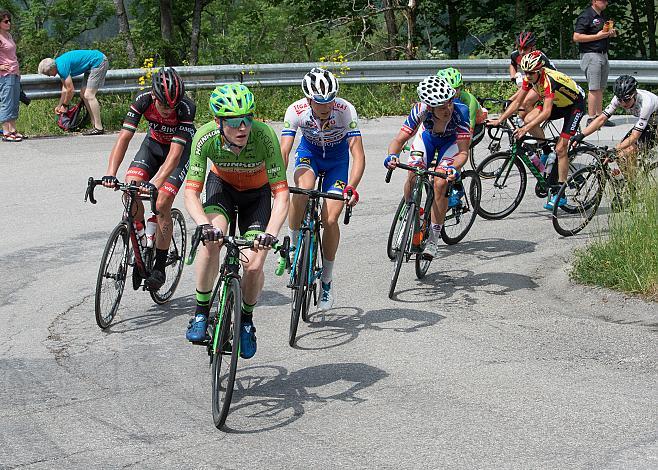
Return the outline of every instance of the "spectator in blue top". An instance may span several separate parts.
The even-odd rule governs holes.
[[[65,53],[55,59],[46,58],[41,61],[38,67],[38,73],[50,76],[59,75],[62,82],[62,91],[59,103],[55,110],[58,115],[65,112],[70,101],[74,94],[73,76],[84,74],[84,80],[80,92],[80,96],[90,114],[93,127],[83,134],[88,135],[99,135],[105,133],[101,122],[100,107],[96,95],[99,88],[103,86],[108,68],[108,61],[105,55],[97,50],[74,50]]]

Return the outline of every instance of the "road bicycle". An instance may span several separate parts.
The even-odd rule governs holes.
[[[391,225],[387,246],[387,255],[395,262],[389,290],[389,298],[393,299],[402,263],[407,262],[413,257],[415,258],[415,270],[417,278],[421,279],[426,275],[432,259],[422,255],[430,235],[432,206],[434,201],[434,177],[446,179],[448,175],[442,172],[428,170],[417,166],[412,166],[398,162],[396,167],[415,173],[415,180],[409,202],[402,196]],[[460,173],[459,178],[453,182],[449,182],[446,196],[454,195],[455,204],[449,204],[441,234],[443,241],[448,245],[456,244],[464,238],[475,221],[481,194],[480,177],[472,170],[467,170]],[[393,169],[389,169],[385,181],[389,184]]]
[[[512,129],[501,127],[502,132],[509,135],[511,144],[509,150],[495,153],[487,157],[481,162],[476,171],[480,177],[482,185],[482,197],[479,208],[478,215],[486,219],[503,219],[512,213],[520,204],[524,196],[528,178],[526,170],[536,179],[535,190],[535,195],[540,198],[546,198],[551,190],[557,191],[557,176],[558,168],[557,157],[553,164],[551,174],[546,176],[531,160],[532,155],[538,155],[547,145],[553,153],[558,137],[543,139],[531,136],[525,136],[520,139],[514,138]],[[569,150],[569,173],[572,174],[581,167],[591,164],[594,159],[589,152]]]
[[[132,267],[132,286],[134,290],[148,290],[152,299],[158,304],[164,304],[172,298],[181,278],[185,256],[187,231],[184,215],[176,208],[171,209],[173,233],[166,262],[165,274],[167,281],[157,291],[148,289],[143,281],[150,276],[155,260],[155,243],[149,243],[146,236],[137,233],[132,207],[140,200],[149,200],[152,214],[157,216],[156,203],[158,191],[152,188],[148,196],[140,194],[140,188],[134,181],[130,183],[117,183],[116,190],[121,191],[124,210],[121,220],[110,234],[103,253],[97,277],[95,293],[95,315],[98,326],[104,330],[109,327],[117,313],[126,283],[128,268]],[[97,203],[94,194],[95,187],[102,184],[102,180],[89,177],[85,198],[93,204]]]
[[[513,131],[523,124],[521,119],[516,113],[509,117],[499,126],[492,126],[485,123],[483,133],[488,136],[487,147],[481,146],[475,147],[479,142],[483,140],[484,135],[481,135],[477,140],[478,133],[474,132],[474,142],[469,150],[469,160],[471,167],[475,170],[487,156],[501,151],[503,144],[506,143],[510,148],[513,142],[511,138],[504,142],[503,137],[510,135],[502,130],[507,129]],[[486,107],[488,103],[495,106],[500,107],[502,112],[511,103],[509,100],[493,98],[477,98],[482,107]],[[546,136],[550,139],[558,137],[560,133],[553,121],[548,120],[540,125]]]
[[[245,260],[240,250],[253,248],[254,241],[235,236],[235,222],[231,222],[229,234],[221,239],[226,251],[210,301],[211,313],[208,318],[207,339],[193,344],[205,346],[210,359],[212,382],[212,413],[214,425],[219,429],[223,427],[229,412],[240,353],[240,338],[242,297],[240,267]],[[280,259],[276,269],[276,275],[282,275],[286,268],[289,246],[289,237],[285,237],[283,243],[275,242],[272,246],[273,250],[280,253]],[[185,261],[188,265],[193,263],[199,244],[204,242],[202,228],[198,225],[192,238],[189,258]]]
[[[317,307],[319,291],[318,284],[322,271],[322,243],[321,238],[323,199],[328,199],[345,201],[345,197],[341,194],[322,192],[321,190],[324,177],[324,173],[319,173],[317,180],[316,189],[309,190],[296,187],[289,187],[290,193],[308,196],[304,215],[300,226],[299,235],[292,256],[289,286],[292,290],[291,314],[289,332],[289,345],[294,347],[300,317],[308,323],[310,304],[313,299],[313,305]],[[345,212],[343,221],[345,225],[349,224],[352,210],[351,206],[347,206]]]

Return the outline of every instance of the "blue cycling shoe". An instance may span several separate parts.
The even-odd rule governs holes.
[[[567,205],[567,199],[563,197],[558,201],[557,200],[557,195],[554,195],[550,197],[550,198],[544,205],[544,209],[551,211],[553,210],[556,203],[557,203],[558,207],[563,207]]]
[[[207,316],[201,314],[197,314],[194,318],[190,319],[188,327],[186,334],[186,340],[193,342],[200,342],[204,341],[208,339],[206,329],[207,331]]]
[[[240,335],[240,355],[243,359],[247,359],[251,358],[255,355],[257,348],[256,337],[255,333],[256,329],[252,322],[243,322],[241,326]]]

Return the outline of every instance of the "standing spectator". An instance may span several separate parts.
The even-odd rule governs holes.
[[[2,122],[3,132],[2,140],[8,142],[18,142],[22,140],[24,136],[17,132],[15,125],[18,115],[20,91],[20,80],[18,60],[16,54],[16,45],[9,31],[11,27],[12,17],[9,11],[4,10],[0,12],[0,122]]]
[[[580,67],[585,72],[588,83],[588,126],[596,117],[602,113],[603,91],[607,85],[609,67],[608,60],[609,38],[616,37],[617,33],[613,26],[613,22],[608,19],[603,13],[608,4],[608,0],[591,0],[591,5],[583,11],[577,19],[573,36],[573,41],[578,43],[581,58]],[[614,123],[607,120],[604,125],[612,127]]]
[[[100,107],[96,95],[98,90],[104,83],[109,64],[105,55],[97,50],[74,50],[63,54],[55,59],[46,58],[41,61],[38,67],[38,73],[50,76],[59,75],[62,82],[62,91],[59,104],[54,110],[58,114],[65,112],[70,101],[74,94],[73,76],[84,74],[84,80],[80,92],[80,96],[90,114],[93,127],[83,135],[99,135],[105,133],[101,122]]]

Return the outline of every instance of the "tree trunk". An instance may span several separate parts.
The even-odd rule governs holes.
[[[447,4],[448,20],[448,28],[446,32],[448,36],[450,47],[449,57],[456,60],[459,56],[459,49],[458,45],[459,35],[458,25],[460,17],[455,0],[449,0],[445,3]]]
[[[128,56],[130,67],[137,67],[137,61],[135,49],[131,36],[129,23],[123,0],[113,0],[114,2],[120,35],[125,38],[126,44],[126,51]]]
[[[171,0],[159,0],[160,8],[160,21],[161,35],[163,42],[163,53],[165,64],[168,66],[177,65],[177,58],[172,44],[173,34],[172,7]]]
[[[398,46],[397,39],[398,31],[394,10],[386,10],[384,13],[388,37],[388,48],[385,53],[387,60],[393,60],[397,57],[396,48]],[[390,8],[394,6],[395,0],[383,0],[383,8]]]
[[[201,0],[195,0],[193,15],[191,36],[190,41],[190,65],[197,65],[198,59],[200,33],[201,29],[201,14],[204,2]]]
[[[653,60],[658,59],[658,56],[656,46],[656,8],[658,8],[658,3],[654,0],[645,0],[646,4],[647,28],[647,32],[649,48],[649,58]]]
[[[641,28],[638,10],[638,0],[630,0],[631,9],[631,13],[633,21],[633,30],[637,39],[638,44],[638,48],[641,54],[642,58],[646,59],[647,55],[646,50],[644,43],[643,33]],[[654,1],[650,0],[648,1]]]
[[[416,51],[415,41],[416,31],[417,0],[409,0],[407,7],[405,10],[405,14],[407,21],[407,36],[406,55],[409,60],[415,59]]]

